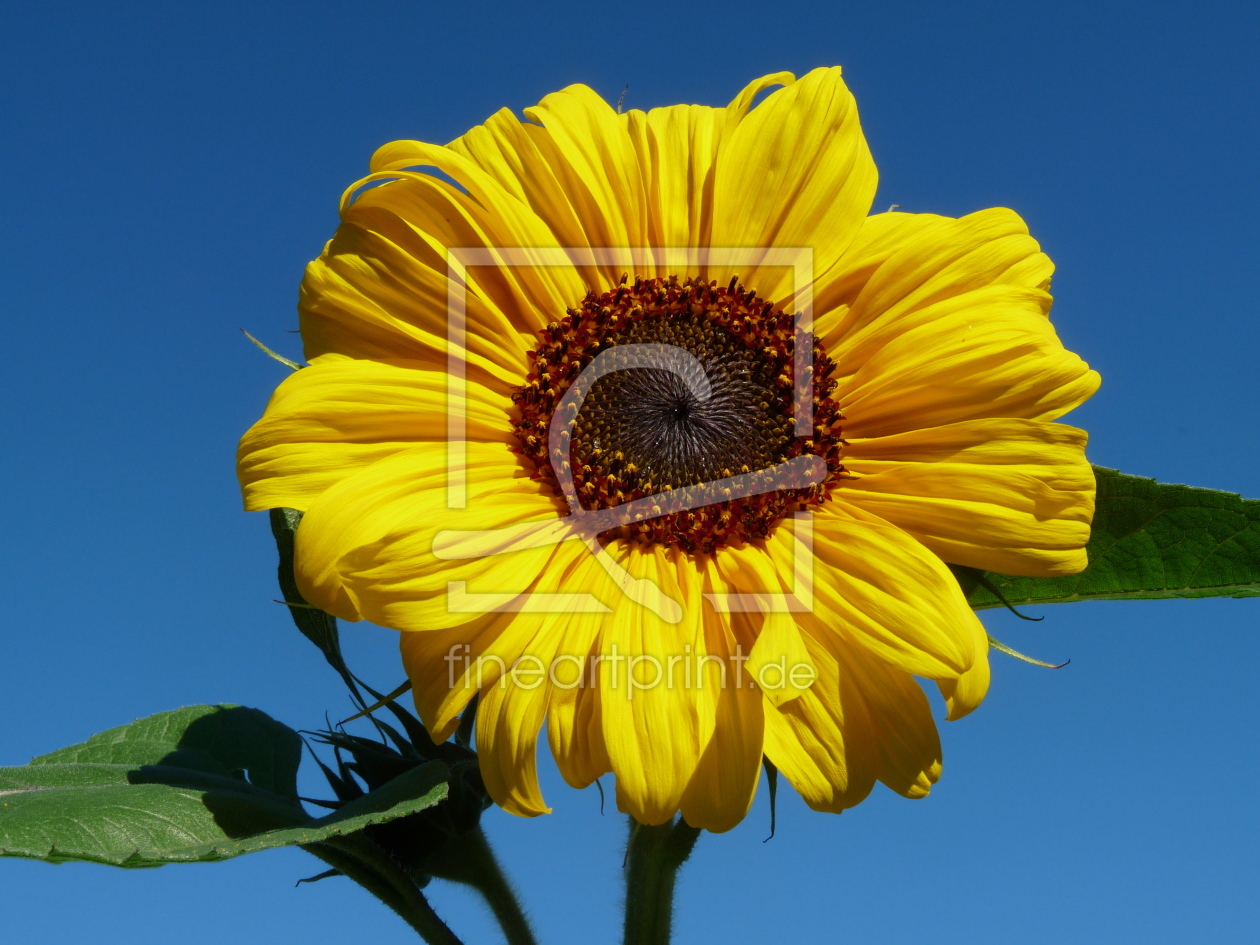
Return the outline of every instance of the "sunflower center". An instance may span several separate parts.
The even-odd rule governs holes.
[[[513,424],[523,453],[533,461],[537,475],[562,491],[549,456],[548,430],[565,394],[583,371],[600,356],[598,377],[587,387],[569,440],[569,468],[578,500],[584,510],[608,509],[651,495],[778,468],[792,458],[812,454],[826,461],[826,479],[807,488],[773,489],[762,483],[751,494],[617,526],[603,535],[677,546],[705,554],[726,543],[764,537],[778,520],[798,509],[822,504],[841,473],[840,411],[830,397],[832,363],[816,340],[798,331],[793,318],[732,281],[728,287],[677,277],[636,281],[602,294],[589,293],[582,303],[541,332],[526,383],[513,394],[522,416]],[[798,343],[813,344],[812,436],[795,436],[793,353]]]
[[[784,459],[794,421],[784,411],[772,361],[742,343],[701,313],[641,318],[606,337],[609,348],[637,344],[670,345],[688,353],[696,360],[653,367],[628,367],[599,377],[582,403],[573,439],[573,459],[609,477],[624,472],[645,495],[766,468]],[[687,374],[701,371],[708,385],[707,397],[698,389],[697,378]]]

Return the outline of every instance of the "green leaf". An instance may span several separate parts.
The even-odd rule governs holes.
[[[1094,466],[1099,491],[1089,548],[1089,566],[1077,575],[1052,578],[1029,578],[954,568],[970,604],[976,609],[1018,605],[1100,600],[1260,596],[1260,500],[1244,499],[1233,493],[1158,482]]]
[[[105,732],[78,746],[33,759],[28,766],[0,768],[0,855],[35,858],[53,862],[81,860],[128,867],[151,867],[176,862],[207,862],[279,846],[316,843],[435,806],[447,795],[447,769],[439,761],[417,766],[326,816],[312,819],[292,793],[276,793],[264,784],[287,790],[296,783],[298,734],[258,711],[232,706],[199,706],[162,714]]]
[[[257,709],[223,705],[201,705],[161,713],[92,736],[86,742],[33,758],[30,765],[81,763],[101,763],[132,766],[163,765],[225,776],[247,777],[255,787],[297,800],[296,778],[302,751],[302,740],[296,732]]]

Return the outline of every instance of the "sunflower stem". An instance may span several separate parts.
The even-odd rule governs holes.
[[[482,830],[478,827],[455,838],[423,864],[425,871],[438,878],[467,885],[477,890],[484,899],[504,934],[508,945],[536,945],[536,940],[521,905]]]
[[[626,888],[624,945],[668,945],[671,935],[674,890],[678,871],[691,853],[700,832],[679,817],[675,821],[657,826],[642,825],[631,818],[625,870]]]
[[[394,911],[429,945],[462,945],[461,941],[436,913],[414,881],[389,853],[358,833],[334,837],[316,843],[303,845],[304,849],[340,871],[365,889]]]

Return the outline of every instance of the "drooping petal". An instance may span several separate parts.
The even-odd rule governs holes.
[[[921,686],[912,676],[880,660],[816,620],[805,620],[805,635],[812,634],[837,659],[842,681],[854,690],[865,705],[864,721],[869,725],[876,777],[893,791],[910,798],[924,797],[939,777],[941,769],[941,745],[929,703]],[[984,666],[987,671],[987,660],[981,660]]]
[[[868,439],[849,439],[844,464],[854,477],[840,483],[846,500],[900,527],[948,562],[1008,574],[1047,576],[1077,573],[1087,565],[1085,546],[1089,538],[1095,494],[1094,474],[1084,455],[1086,432],[1064,424],[1014,419],[982,419]]]
[[[935,679],[959,677],[985,654],[976,652],[974,629],[980,623],[966,603],[957,582],[941,560],[901,529],[848,503],[838,489],[831,500],[813,515],[812,548],[805,546],[800,535],[780,525],[765,543],[779,575],[795,575],[796,593],[810,604],[811,611],[884,660],[910,673]]]
[[[533,626],[526,620],[512,627],[519,615],[511,613],[492,613],[453,628],[400,633],[400,647],[403,665],[412,686],[412,695],[417,713],[433,738],[440,743],[450,737],[458,726],[459,716],[470,700],[509,667],[533,636]]]
[[[550,693],[556,681],[551,672],[554,657],[580,645],[571,635],[574,627],[586,626],[593,633],[598,624],[582,621],[599,615],[572,597],[562,601],[555,596],[581,583],[577,572],[588,556],[583,545],[572,542],[556,545],[547,568],[540,572],[522,596],[503,609],[469,614],[466,622],[446,629],[414,630],[400,634],[403,662],[412,683],[413,697],[421,719],[439,741],[454,731],[461,711],[474,694],[491,689],[525,657],[530,657],[525,671],[541,662],[545,667],[544,686]],[[488,739],[490,726],[479,718],[480,737]],[[519,751],[521,742],[514,742],[513,754]],[[538,735],[536,725],[529,737]],[[521,697],[522,704],[532,697]]]
[[[868,796],[876,781],[876,754],[866,707],[844,676],[844,667],[813,636],[805,635],[806,642],[819,675],[813,686],[799,698],[776,707],[767,698],[764,703],[765,723],[764,743],[766,755],[813,809],[837,813],[859,803]]]
[[[559,655],[547,721],[549,744],[562,777],[573,787],[584,788],[612,769],[603,738],[595,647],[599,638],[599,627],[604,615],[580,615],[572,618],[565,630],[565,639]],[[578,580],[572,586],[585,586]]]
[[[612,770],[602,732],[598,659],[601,631],[610,618],[607,612],[572,614],[556,632],[560,638],[549,681],[552,689],[547,722],[549,743],[558,768],[567,782],[576,788],[585,788],[602,775]],[[557,582],[568,592],[590,593],[612,611],[617,605],[619,592],[610,587],[605,572],[586,546],[574,546],[575,558],[568,572]]]
[[[835,612],[819,607],[774,615],[794,622],[794,643],[798,640],[806,653],[795,667],[808,670],[814,681],[787,699],[773,699],[765,692],[766,753],[815,808],[837,811],[856,803],[867,795],[875,778],[910,798],[924,795],[940,773],[940,745],[925,696],[913,676],[878,657],[858,641],[863,630],[846,624]],[[721,550],[718,555],[722,573],[744,594],[764,594],[777,591],[794,596],[800,605],[804,590],[799,559],[787,568],[781,558],[777,568],[764,566],[772,556],[752,545]],[[768,629],[763,625],[756,646],[761,646]],[[766,550],[786,543],[771,541]]]
[[[987,694],[991,678],[988,654],[989,649],[988,634],[977,618],[971,625],[973,647],[978,657],[961,676],[939,678],[935,681],[947,705],[947,720],[954,721],[977,709]]]
[[[534,816],[551,812],[543,800],[537,777],[537,740],[547,709],[550,691],[546,678],[547,662],[535,663],[533,652],[529,658],[519,662],[482,692],[476,722],[476,738],[479,766],[487,791],[492,799],[507,811],[520,816]]]
[[[536,628],[536,632],[506,672],[483,689],[476,722],[476,737],[480,769],[490,796],[507,811],[526,817],[549,812],[542,797],[537,774],[537,744],[541,726],[557,692],[559,657],[565,653],[564,644],[590,647],[591,640],[575,640],[567,630],[578,613],[556,605],[548,613],[519,615],[516,621]],[[575,542],[558,555],[549,572],[534,588],[539,591],[572,584],[564,578],[587,563],[576,559],[582,550]]]
[[[785,608],[784,592],[791,589],[784,579],[794,577],[793,569],[783,574],[776,570],[775,562],[763,542],[725,547],[715,557],[716,572],[733,593],[741,595],[747,607],[755,599],[757,608],[748,626],[751,637],[742,641],[747,673],[770,702],[776,706],[797,697],[811,685],[814,676],[806,647],[793,614]],[[736,627],[745,625],[735,620]]]
[[[816,672],[809,659],[808,651],[794,617],[785,612],[767,614],[750,654],[748,671],[771,703],[777,706],[798,697],[812,685]]]
[[[287,507],[305,510],[318,495],[347,476],[403,450],[429,442],[435,452],[444,452],[452,415],[463,415],[463,437],[478,442],[512,443],[509,398],[475,384],[465,384],[462,398],[448,392],[448,376],[413,362],[323,359],[290,375],[274,392],[263,416],[242,438],[237,455],[237,467],[248,511]]]
[[[754,671],[745,662],[754,646],[756,614],[720,612],[707,605],[704,609],[706,644],[710,660],[706,662],[705,684],[717,686],[714,729],[682,797],[681,810],[687,824],[716,832],[732,829],[745,817],[755,797],[763,753],[764,710]],[[708,559],[703,566],[706,591],[721,594],[739,593],[739,589],[728,583],[715,559]]]
[[[677,611],[664,606],[662,614],[619,592],[600,598],[614,607],[601,636],[600,693],[602,730],[611,766],[616,775],[618,807],[646,825],[664,824],[678,811],[685,790],[713,733],[716,696],[714,685],[678,685],[681,673],[711,672],[700,605],[702,587],[699,573],[682,558],[659,546],[642,548],[615,541],[607,550],[635,580],[651,582],[661,594],[679,604]]]
[[[876,169],[860,127],[856,105],[837,68],[818,69],[769,95],[760,105],[750,111],[723,140],[717,157],[711,242],[714,247],[807,247],[813,252],[811,279],[831,268],[854,239],[870,207],[877,184]],[[777,299],[793,292],[793,272],[782,265],[712,267],[709,274],[723,283],[733,275],[764,298]]]
[[[800,698],[773,709],[767,701],[767,755],[814,809],[838,812],[863,800],[877,779],[905,797],[924,797],[941,772],[941,756],[939,740],[926,698],[913,677],[881,661],[812,615],[801,615],[802,631],[819,674],[818,681]]]

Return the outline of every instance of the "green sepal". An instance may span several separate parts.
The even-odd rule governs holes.
[[[1260,501],[1221,491],[1159,482],[1096,466],[1097,502],[1088,549],[1089,565],[1080,574],[1050,578],[1019,577],[959,567],[953,569],[973,609],[1098,600],[1141,600],[1145,599],[1260,596]]]
[[[777,804],[778,769],[768,757],[763,756],[762,763],[766,777],[770,809],[770,833],[762,842],[767,842],[774,838],[776,832]]]
[[[294,562],[296,532],[303,515],[301,511],[289,508],[276,508],[269,511],[271,529],[276,543],[279,559],[277,574],[280,587],[286,603],[294,605],[286,607],[298,630],[320,649],[328,663],[339,673],[358,702],[362,703],[355,680],[344,659],[341,649],[336,618],[309,604],[298,590],[295,577]]]
[[[197,706],[157,715],[97,735],[83,744],[38,757],[24,767],[0,768],[0,855],[33,858],[53,862],[77,860],[127,867],[150,867],[179,862],[208,862],[275,847],[323,842],[433,807],[447,796],[447,767],[437,760],[417,766],[324,817],[312,818],[296,799],[296,772],[301,753],[299,735],[257,710],[231,706]]]
[[[300,370],[302,365],[277,353],[259,340],[249,332],[242,328],[241,331],[249,341],[261,350],[269,357],[295,371]]]

